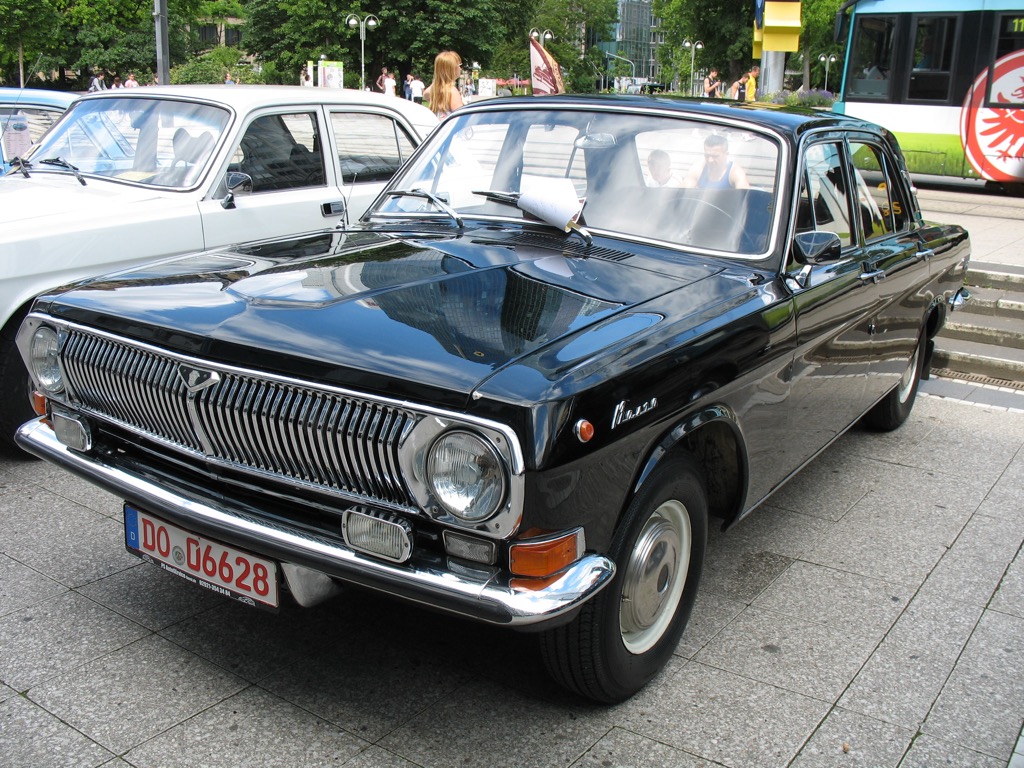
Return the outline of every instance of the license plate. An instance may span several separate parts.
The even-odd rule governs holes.
[[[125,504],[124,510],[126,547],[130,553],[156,564],[166,571],[209,590],[256,607],[277,608],[279,599],[276,563],[184,530]]]

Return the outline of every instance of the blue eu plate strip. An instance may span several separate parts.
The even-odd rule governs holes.
[[[132,549],[140,550],[141,540],[139,534],[138,512],[135,509],[125,506],[125,528],[126,546]]]

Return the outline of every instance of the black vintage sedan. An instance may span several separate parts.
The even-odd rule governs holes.
[[[561,685],[601,702],[623,701],[653,678],[671,655],[688,620],[700,580],[710,517],[730,527],[854,424],[891,431],[908,417],[942,322],[966,299],[962,284],[971,244],[964,229],[923,222],[896,140],[876,125],[832,114],[646,97],[487,100],[461,109],[442,124],[371,207],[358,228],[213,250],[78,284],[40,297],[20,330],[18,343],[36,384],[39,419],[20,428],[19,444],[123,497],[127,549],[190,582],[257,607],[316,603],[348,583],[478,620],[538,631],[548,668]]]

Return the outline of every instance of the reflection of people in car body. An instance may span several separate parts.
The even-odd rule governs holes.
[[[728,139],[720,134],[711,134],[704,141],[704,159],[694,164],[682,182],[683,187],[710,189],[720,189],[733,188],[744,189],[750,187],[746,174],[739,165],[728,159]]]

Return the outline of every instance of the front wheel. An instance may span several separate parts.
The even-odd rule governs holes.
[[[611,554],[617,569],[611,584],[584,607],[572,622],[541,635],[541,648],[546,667],[554,679],[569,690],[598,701],[612,703],[625,700],[645,686],[669,660],[686,625],[696,596],[705,553],[707,530],[707,496],[694,462],[680,455],[661,464],[629,505],[613,540]]]
[[[35,415],[32,405],[32,382],[15,344],[14,337],[18,323],[12,320],[0,333],[0,393],[4,393],[0,400],[0,455],[23,458],[29,458],[29,454],[21,450],[14,441],[14,435],[18,427]]]
[[[901,426],[909,416],[914,404],[924,368],[926,336],[922,335],[907,368],[896,387],[883,397],[864,417],[865,426],[877,431],[891,431]]]

